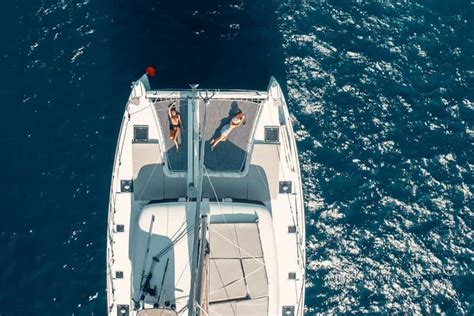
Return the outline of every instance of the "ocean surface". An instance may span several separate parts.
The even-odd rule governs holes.
[[[307,234],[307,273],[306,306],[308,315],[345,314],[431,314],[474,315],[474,213],[473,209],[474,73],[474,4],[470,1],[451,0],[405,1],[227,0],[199,1],[169,0],[27,0],[23,1],[0,1],[0,94],[1,100],[0,125],[0,201],[0,315],[106,315],[105,262],[108,194],[116,140],[130,85],[151,64],[158,69],[152,84],[155,88],[184,87],[197,81],[203,87],[264,89],[273,74],[286,89],[289,108],[294,118],[304,182]]]

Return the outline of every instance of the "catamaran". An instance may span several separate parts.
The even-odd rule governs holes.
[[[107,239],[107,293],[108,315],[115,316],[238,315],[279,315],[288,316],[303,315],[305,286],[305,222],[302,187],[298,156],[291,120],[282,90],[274,77],[270,79],[267,91],[199,89],[197,84],[182,90],[152,90],[146,73],[132,85],[132,90],[125,109],[116,149],[110,192]],[[170,106],[175,109],[180,118],[179,151],[170,136],[176,126],[170,118]],[[231,132],[228,127],[237,113],[246,120]],[[222,141],[213,148],[210,144],[225,133]]]

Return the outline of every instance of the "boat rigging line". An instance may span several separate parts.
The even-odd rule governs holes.
[[[160,292],[158,296],[158,301],[157,299],[158,304],[159,304],[161,296],[163,289],[163,287],[167,271],[168,269],[169,259],[168,257],[166,263],[165,268],[163,274],[163,275],[160,286]]]
[[[142,271],[140,283],[140,288],[142,288],[145,275],[145,265],[148,257],[150,244],[153,227],[155,219],[155,217],[156,216],[152,215],[151,219],[148,233],[147,246],[144,258],[142,267]]]
[[[150,283],[156,263],[159,263],[160,259],[171,250],[172,250],[175,245],[183,239],[183,237],[190,233],[194,228],[194,224],[188,227],[178,234],[176,238],[172,242],[172,243],[167,246],[154,256],[152,258],[152,262],[149,270],[146,276],[145,282],[143,284],[141,283],[139,294],[139,300],[135,302],[135,308],[138,309],[140,308],[140,304],[144,301],[146,293],[149,293],[150,287]]]

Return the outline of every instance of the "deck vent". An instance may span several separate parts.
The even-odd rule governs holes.
[[[279,193],[285,194],[286,193],[292,193],[292,182],[290,181],[280,181],[279,184]]]
[[[289,272],[288,275],[288,279],[293,280],[297,279],[296,278],[296,273],[294,272]]]
[[[265,129],[264,138],[265,136],[265,143],[275,144],[279,144],[279,127],[277,126],[266,126]]]
[[[116,279],[123,279],[124,275],[123,271],[116,271],[115,275]]]
[[[145,143],[149,141],[149,129],[148,125],[134,125],[134,133],[133,142],[136,143]]]
[[[294,316],[295,312],[295,307],[293,306],[283,306],[282,309],[282,316]]]
[[[125,229],[124,225],[121,224],[117,224],[119,225],[116,225],[116,232],[124,232],[125,230]]]
[[[121,180],[121,192],[133,192],[133,181],[131,180]]]
[[[117,305],[117,316],[129,316],[129,305]]]
[[[295,234],[297,230],[295,225],[291,225],[293,226],[288,226],[288,233],[291,234]]]

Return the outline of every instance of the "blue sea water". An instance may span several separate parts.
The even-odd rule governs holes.
[[[106,225],[109,183],[117,135],[130,85],[150,63],[159,70],[151,85],[158,88],[184,86],[198,81],[202,87],[265,89],[270,75],[275,75],[287,91],[289,108],[294,118],[306,194],[308,261],[306,299],[307,315],[362,313],[381,314],[474,314],[473,151],[474,125],[474,46],[473,31],[474,5],[469,1],[422,1],[222,0],[218,1],[150,0],[36,0],[1,2],[0,91],[2,106],[0,117],[1,214],[0,229],[0,315],[106,315],[105,272]]]

